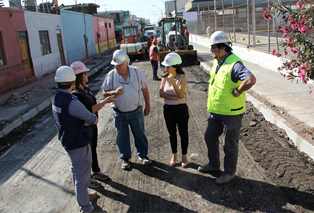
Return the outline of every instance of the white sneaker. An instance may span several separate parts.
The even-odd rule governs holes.
[[[228,183],[234,179],[235,177],[235,175],[228,174],[224,174],[222,175],[216,179],[216,183],[219,184],[224,184]]]
[[[140,157],[137,158],[142,162],[143,165],[148,165],[152,164],[152,162],[149,158],[145,157],[144,158]]]

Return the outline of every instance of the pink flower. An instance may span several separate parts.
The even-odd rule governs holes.
[[[294,5],[299,9],[304,9],[304,5],[305,6],[303,1],[301,0],[300,0]]]
[[[299,68],[299,70],[298,74],[301,80],[305,83],[307,82],[307,76],[306,78],[307,74],[307,71],[303,68]]]
[[[272,51],[272,55],[276,55],[277,53],[277,52],[274,48]]]
[[[294,30],[298,29],[298,25],[299,26],[297,21],[295,20],[294,20],[290,22],[291,28],[293,30]]]
[[[291,47],[293,48],[290,48],[291,52],[295,54],[297,54],[299,51],[299,49],[295,47]]]
[[[266,8],[264,8],[262,14],[263,18],[267,21],[268,21],[272,20],[272,16],[270,12],[270,9]]]
[[[288,47],[294,47],[294,39],[291,37],[287,37],[286,39],[286,43]]]
[[[303,24],[304,25],[299,25],[298,30],[299,32],[304,33],[308,32],[310,30],[309,27]]]
[[[308,79],[308,74],[311,68],[311,65],[308,63],[303,63],[303,64],[299,66],[298,70],[298,74],[301,80],[305,83],[307,83]]]

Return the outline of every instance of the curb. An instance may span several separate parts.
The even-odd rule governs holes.
[[[268,107],[267,106],[267,105],[261,102],[257,99],[251,95],[247,93],[247,100],[252,103],[254,107],[262,113],[266,120],[280,128],[285,130],[286,133],[298,150],[304,153],[312,159],[314,160],[314,148],[313,144],[300,135],[295,131],[291,128],[289,126],[289,122],[276,112]],[[207,73],[209,72],[209,67],[206,63],[202,62],[201,62],[200,66],[203,71]]]
[[[49,97],[41,103],[35,107],[21,115],[13,121],[0,131],[0,139],[6,136],[12,132],[12,131],[21,126],[21,125],[35,117],[46,109],[51,105],[51,97]],[[91,76],[95,74],[99,71],[104,67],[108,65],[108,62],[103,62],[91,68],[91,71],[89,72],[89,76]]]

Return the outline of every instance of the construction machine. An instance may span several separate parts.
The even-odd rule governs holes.
[[[184,66],[195,65],[199,65],[199,62],[197,58],[197,51],[193,49],[193,46],[189,44],[189,33],[185,24],[186,20],[181,17],[168,17],[162,18],[159,22],[159,26],[161,29],[161,36],[159,44],[160,57],[160,61],[164,60],[165,55],[170,52],[174,51],[180,55],[182,59],[182,65]]]
[[[122,40],[120,45],[120,49],[124,50],[129,56],[132,61],[136,59],[143,59],[146,57],[147,53],[147,46],[146,42],[140,42],[140,38],[141,36],[137,26],[131,25],[127,26],[124,26],[122,30]]]

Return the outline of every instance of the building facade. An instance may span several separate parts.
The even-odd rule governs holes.
[[[98,16],[94,16],[93,18],[94,24],[94,37],[96,48],[96,50],[97,54],[103,52],[108,49],[113,48],[114,48],[116,44],[115,35],[115,27],[113,19],[109,18],[106,18]]]
[[[124,11],[121,10],[117,11],[108,11],[100,13],[99,14],[100,16],[109,17],[113,19],[114,20],[115,30],[115,34],[116,40],[119,44],[121,42],[122,38],[122,32],[123,26],[125,26],[131,24],[130,21],[130,12],[128,11]]]
[[[76,60],[81,60],[96,54],[96,44],[94,34],[94,21],[92,15],[80,13],[68,10],[61,10],[60,12],[65,45],[65,52],[68,60],[66,62],[71,63]]]
[[[28,40],[29,36],[28,35],[24,18],[24,14],[23,10],[8,8],[0,8],[0,75],[0,93],[2,93],[22,85],[34,79],[34,75],[33,71],[29,45]]]
[[[66,57],[64,53],[64,48],[63,33],[61,25],[61,17],[58,15],[49,14],[45,13],[40,13],[25,11],[25,19],[27,30],[29,37],[30,50],[35,74],[36,77],[39,78],[46,74],[53,72],[62,64],[66,64]]]

